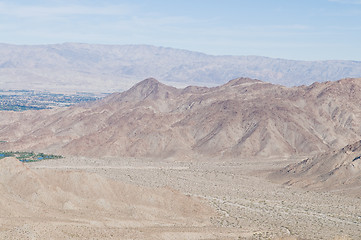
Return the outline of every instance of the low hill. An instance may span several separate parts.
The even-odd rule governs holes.
[[[301,187],[309,189],[320,190],[327,190],[341,193],[346,192],[351,195],[361,197],[361,189],[360,185],[361,181],[361,141],[349,145],[337,151],[331,151],[306,159],[299,163],[290,165],[270,175],[270,178],[276,181],[288,185]]]
[[[361,79],[345,79],[334,82],[317,83],[307,86],[289,88],[246,78],[238,78],[220,86],[211,88],[199,87],[190,87],[179,89],[165,85],[154,79],[146,79],[125,92],[112,94],[104,99],[84,106],[75,106],[67,108],[37,111],[29,111],[21,113],[2,112],[0,116],[0,150],[15,150],[48,152],[65,155],[79,155],[95,157],[110,156],[151,157],[159,158],[178,157],[185,159],[199,156],[210,157],[233,158],[256,156],[266,157],[271,156],[308,155],[342,147],[361,138]]]
[[[1,218],[0,239],[87,239],[91,238],[106,239],[122,236],[127,236],[132,239],[138,238],[145,239],[164,239],[162,235],[176,228],[184,233],[198,231],[197,235],[205,234],[203,228],[212,227],[208,219],[215,213],[198,199],[184,195],[172,189],[161,188],[153,189],[113,181],[95,174],[77,171],[41,170],[30,169],[15,158],[0,159],[0,210]]]

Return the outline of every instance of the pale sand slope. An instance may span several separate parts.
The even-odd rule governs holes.
[[[191,196],[201,197],[211,205],[217,212],[217,216],[212,218],[212,223],[226,231],[237,232],[236,236],[229,239],[275,239],[292,236],[298,239],[328,240],[343,236],[349,237],[344,239],[351,239],[358,240],[361,235],[361,199],[327,192],[315,192],[272,183],[265,178],[269,173],[292,163],[297,162],[301,159],[260,158],[246,159],[236,159],[224,162],[216,159],[195,159],[198,161],[167,161],[156,159],[117,158],[92,159],[84,157],[76,157],[56,160],[51,160],[28,164],[29,167],[36,169],[53,169],[72,170],[79,169],[109,177],[119,181],[152,188],[170,187]],[[205,239],[199,236],[195,239]],[[227,239],[225,236],[218,239]],[[191,239],[186,237],[180,239]]]
[[[32,170],[14,158],[0,159],[0,239],[221,239],[231,239],[237,236],[233,231],[218,229],[211,224],[210,220],[214,213],[212,209],[194,197],[187,196],[169,188],[147,188],[113,181],[93,173],[77,171],[65,171],[44,169]]]

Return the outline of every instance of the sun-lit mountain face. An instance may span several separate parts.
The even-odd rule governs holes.
[[[54,151],[62,154],[94,157],[111,156],[150,157],[164,158],[195,154],[203,156],[233,158],[256,156],[279,156],[306,155],[342,147],[361,138],[360,125],[361,79],[345,79],[335,82],[318,83],[308,86],[290,88],[245,78],[236,79],[218,87],[208,88],[190,87],[179,89],[165,85],[152,78],[138,83],[127,91],[113,94],[102,100],[83,106],[21,113],[4,112],[0,117],[1,123],[0,134],[4,137],[1,147],[5,149],[15,149],[45,151]]]

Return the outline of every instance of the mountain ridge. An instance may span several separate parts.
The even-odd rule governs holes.
[[[339,148],[361,138],[360,126],[361,112],[360,106],[361,98],[361,79],[346,79],[334,82],[328,82],[290,88],[272,84],[253,79],[239,78],[217,87],[208,88],[190,87],[179,89],[165,85],[154,79],[144,80],[125,92],[112,94],[104,99],[84,106],[76,106],[69,108],[19,113],[3,112],[0,117],[0,134],[5,142],[0,145],[5,150],[28,150],[95,157],[106,156],[146,157],[165,158],[171,157],[180,158],[188,156],[199,156],[221,158],[235,158],[255,156],[264,157],[312,154]]]
[[[74,91],[107,92],[123,91],[135,84],[141,79],[145,79],[151,76],[168,85],[183,87],[190,85],[207,86],[215,86],[226,83],[225,79],[234,79],[240,77],[247,77],[285,86],[291,86],[308,85],[314,82],[332,81],[348,77],[360,77],[361,67],[361,62],[353,61],[328,60],[324,61],[298,61],[256,56],[216,56],[192,51],[146,45],[106,45],[68,43],[64,44],[40,45],[0,45],[0,53],[3,57],[0,61],[0,83],[3,88],[10,89],[28,89],[56,91]]]

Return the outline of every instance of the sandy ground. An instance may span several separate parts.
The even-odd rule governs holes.
[[[92,172],[120,181],[153,188],[170,187],[188,195],[198,197],[204,200],[217,211],[216,215],[211,217],[212,227],[218,229],[219,236],[215,236],[210,229],[202,229],[198,228],[182,233],[167,235],[172,233],[162,233],[165,239],[176,239],[175,235],[180,239],[271,239],[292,236],[298,239],[360,239],[361,233],[361,199],[352,197],[338,195],[330,192],[316,192],[293,188],[269,182],[265,177],[271,171],[301,159],[248,159],[222,162],[205,160],[196,162],[168,161],[161,161],[146,159],[113,159],[66,158],[58,160],[51,160],[28,164],[32,169],[45,169],[80,170]],[[168,230],[174,233],[177,229]],[[143,231],[157,231],[156,229],[148,230]],[[205,232],[209,232],[208,236]]]
[[[31,168],[27,165],[20,162],[15,158],[0,159],[0,239],[157,239],[232,239],[249,236],[253,233],[237,228],[223,228],[211,222],[217,215],[216,211],[209,206],[204,199],[194,196],[187,195],[168,187],[149,187],[116,181],[98,174],[85,171],[76,169],[65,169],[61,166],[57,169],[45,167]]]

